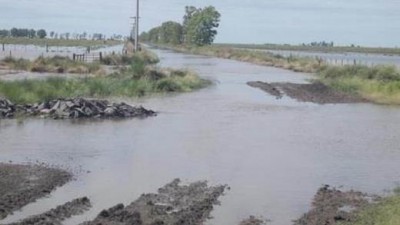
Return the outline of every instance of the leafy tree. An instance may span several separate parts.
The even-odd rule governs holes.
[[[10,36],[10,31],[6,30],[0,30],[0,37],[6,37]]]
[[[36,36],[36,31],[34,29],[30,29],[28,32],[28,37],[31,38],[35,38]]]
[[[159,42],[164,43],[173,44],[177,45],[182,43],[183,35],[183,29],[182,25],[176,22],[170,21],[163,23],[160,29],[159,30],[159,38],[160,38]]]
[[[186,7],[186,14],[184,17],[184,32],[185,38],[184,36],[185,43],[190,44],[198,45],[199,46],[211,44],[214,40],[218,30],[214,29],[220,26],[219,25],[221,15],[212,5],[203,9],[197,9],[193,7]]]
[[[159,42],[160,38],[160,31],[161,27],[158,27],[151,29],[148,34],[148,39],[149,37],[148,41],[151,42],[155,43]]]
[[[183,27],[186,28],[187,28],[189,22],[193,16],[193,14],[199,11],[200,9],[195,8],[197,7],[191,6],[186,6],[185,9],[185,14],[183,18]]]
[[[47,35],[46,31],[43,29],[41,29],[37,31],[37,36],[41,39],[45,38]]]
[[[18,37],[18,29],[16,28],[12,28],[10,32],[12,37]]]
[[[147,32],[142,32],[139,37],[140,41],[144,42],[148,42],[149,40],[149,33]]]

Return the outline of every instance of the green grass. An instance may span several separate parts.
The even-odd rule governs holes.
[[[103,58],[101,62],[102,64],[109,65],[129,65],[133,62],[138,61],[142,61],[146,64],[155,64],[159,62],[159,58],[155,54],[151,52],[146,50],[143,50],[139,52],[134,54],[128,54],[124,55],[118,54],[108,55],[104,57]]]
[[[93,62],[95,63],[89,63],[74,61],[68,57],[58,56],[52,57],[39,57],[33,61],[31,61],[24,59],[17,59],[12,57],[8,57],[0,61],[0,65],[16,70],[24,70],[32,72],[38,72],[43,73],[41,72],[60,73],[73,73],[84,74],[89,73],[94,74],[103,72],[99,63]]]
[[[52,46],[78,47],[90,47],[97,48],[105,46],[110,46],[122,44],[124,43],[123,41],[109,40],[105,41],[101,40],[74,40],[68,39],[70,40],[62,39],[46,39],[32,38],[34,39],[26,38],[13,38],[7,37],[9,38],[0,38],[0,44],[5,43],[3,44],[24,45],[30,45],[45,46],[47,45],[51,47]]]
[[[43,80],[29,79],[31,80],[5,81],[0,81],[0,95],[16,103],[23,104],[32,103],[59,98],[88,97],[138,97],[154,93],[179,92],[187,92],[204,87],[211,83],[201,79],[195,74],[188,71],[184,71],[167,69],[161,70],[153,68],[146,68],[140,77],[134,66],[130,67],[121,73],[117,73],[109,76],[103,76],[80,78],[48,78]]]
[[[360,96],[373,102],[383,104],[400,104],[400,71],[393,66],[389,66],[383,65],[371,67],[356,65],[351,66],[327,66],[321,67],[317,74],[320,81],[337,90]]]
[[[371,204],[364,209],[359,213],[358,213],[354,222],[348,223],[342,223],[341,225],[400,225],[400,193],[395,191],[395,195],[387,197],[375,204]]]

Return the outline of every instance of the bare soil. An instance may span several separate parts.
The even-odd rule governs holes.
[[[242,221],[241,222],[239,225],[262,225],[267,224],[268,221],[265,221],[255,217],[256,216],[250,216],[249,218]]]
[[[25,165],[16,165],[0,163],[0,219],[4,219],[6,216],[28,204],[33,202],[38,199],[44,197],[58,187],[63,185],[71,180],[72,176],[70,173],[59,169],[51,168],[44,166],[35,165],[31,166]]]
[[[308,84],[284,83],[269,83],[257,81],[258,82],[248,82],[247,84],[252,87],[258,88],[274,96],[278,99],[286,95],[301,102],[310,102],[320,104],[328,104],[351,103],[357,103],[366,102],[368,101],[360,97],[341,92],[333,89],[320,82],[316,82]]]
[[[355,216],[358,211],[372,202],[376,201],[380,198],[376,196],[370,196],[364,193],[356,191],[343,191],[332,188],[327,185],[319,189],[313,200],[311,210],[305,214],[300,218],[298,220],[294,221],[294,225],[334,225],[339,223],[337,222],[349,222],[355,219]]]
[[[8,224],[11,225],[61,225],[62,221],[75,215],[79,215],[91,208],[91,204],[89,199],[87,197],[83,197],[66,203],[62,205],[48,211],[42,214],[33,216],[16,223]]]
[[[221,186],[209,187],[206,182],[198,182],[187,185],[180,185],[180,179],[174,181],[159,189],[157,194],[145,194],[135,201],[126,207],[121,204],[107,210],[102,211],[93,221],[85,223],[85,225],[160,225],[164,224],[169,225],[199,225],[204,223],[209,217],[214,205],[219,204],[218,198],[223,194],[226,186]]]
[[[86,222],[80,225],[201,225],[208,219],[215,206],[219,204],[219,197],[223,195],[226,189],[230,189],[226,185],[210,186],[205,181],[182,185],[178,178],[158,190],[158,193],[150,194],[144,194],[127,206],[119,204],[109,209],[101,211],[94,220]],[[63,170],[51,168],[41,165],[16,165],[0,163],[0,221],[13,212],[30,203],[49,194],[55,188],[64,184],[72,178],[71,174]],[[320,188],[313,199],[311,209],[297,220],[293,221],[293,225],[333,225],[353,221],[358,212],[365,207],[380,200],[379,196],[373,196],[357,191],[342,191],[327,185]],[[91,208],[91,202],[86,196],[66,203],[41,214],[30,217],[8,225],[61,225],[64,220],[73,216],[81,214]],[[251,215],[249,218],[242,221],[239,225],[257,225],[268,224],[269,221],[262,220]]]

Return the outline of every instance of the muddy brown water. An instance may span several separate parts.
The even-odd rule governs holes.
[[[48,197],[26,207],[0,223],[12,222],[29,215],[41,213],[76,198],[88,195],[94,207],[84,215],[67,220],[65,224],[74,224],[94,218],[101,210],[121,203],[128,204],[136,199],[143,193],[156,192],[158,188],[178,177],[185,181],[209,180],[211,184],[230,184],[231,190],[221,199],[222,203],[212,214],[215,219],[209,220],[208,225],[233,225],[252,215],[265,217],[271,220],[273,225],[288,225],[308,210],[313,196],[321,185],[326,184],[378,194],[399,184],[400,178],[400,108],[361,103],[355,104],[320,105],[309,103],[300,103],[286,97],[278,100],[262,91],[246,85],[247,81],[281,82],[306,82],[310,75],[234,61],[182,54],[161,50],[155,50],[161,56],[162,66],[194,69],[202,76],[216,81],[214,86],[191,93],[153,97],[137,100],[125,100],[131,104],[141,104],[146,107],[160,112],[158,116],[142,120],[138,119],[115,121],[58,121],[37,119],[0,121],[0,161],[5,162],[11,161],[20,163],[40,161],[70,169],[77,174],[76,180],[58,189]]]

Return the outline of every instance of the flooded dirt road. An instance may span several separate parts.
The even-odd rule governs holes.
[[[100,211],[120,203],[129,204],[143,193],[156,192],[158,188],[176,178],[181,178],[185,182],[209,180],[211,184],[227,184],[232,188],[220,199],[222,203],[212,214],[214,218],[207,223],[213,225],[234,225],[251,215],[267,217],[273,225],[288,225],[309,209],[311,199],[321,185],[326,184],[378,194],[397,185],[400,180],[399,166],[400,154],[400,108],[361,103],[357,104],[333,104],[321,105],[297,102],[286,97],[278,99],[245,84],[250,81],[305,83],[309,75],[228,60],[181,54],[157,49],[163,66],[194,69],[202,76],[215,81],[215,85],[197,92],[170,96],[153,97],[137,100],[126,100],[130,104],[140,104],[159,112],[157,117],[119,121],[60,121],[33,119],[23,120],[0,120],[0,161],[20,163],[40,161],[61,166],[75,172],[77,179],[58,189],[48,198],[40,200],[0,222],[4,223],[13,222],[26,216],[41,213],[73,199],[83,196],[90,198],[93,207],[83,215],[67,220],[64,224],[75,224],[95,218]]]

